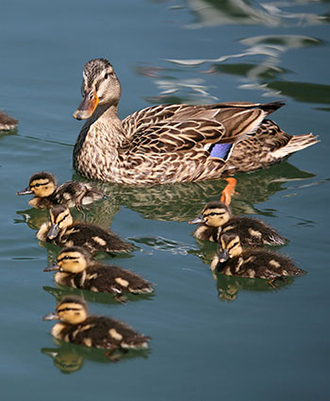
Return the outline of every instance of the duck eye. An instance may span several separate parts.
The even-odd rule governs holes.
[[[108,79],[108,78],[110,74],[108,73],[107,73],[104,75],[104,79]]]

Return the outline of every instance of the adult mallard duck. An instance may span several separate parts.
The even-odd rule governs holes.
[[[121,301],[121,296],[126,293],[139,294],[149,294],[154,291],[150,282],[147,281],[137,274],[117,266],[105,264],[95,260],[86,250],[81,247],[69,247],[63,249],[57,257],[56,263],[44,269],[44,271],[57,271],[54,276],[55,282],[60,285],[69,286],[75,288],[88,290],[96,292],[115,293],[117,301]]]
[[[237,276],[249,278],[257,278],[268,279],[271,286],[276,279],[288,276],[301,276],[307,272],[295,266],[293,262],[288,258],[278,253],[269,251],[265,249],[252,248],[250,249],[243,249],[238,234],[230,233],[232,234],[223,234],[220,239],[220,247],[221,251],[219,255],[215,256],[210,267],[213,272],[218,272],[230,276]]]
[[[287,135],[273,122],[265,117],[282,106],[284,102],[274,102],[266,104],[239,102],[233,102],[194,106],[185,104],[177,105],[162,105],[145,108],[132,114],[121,121],[117,114],[121,91],[120,83],[111,64],[106,59],[93,59],[86,63],[83,73],[82,101],[73,115],[78,120],[87,119],[77,139],[73,154],[73,163],[76,170],[84,177],[118,184],[139,185],[185,182],[216,179],[242,171],[250,171],[266,167],[279,161],[291,154],[317,142],[316,137],[311,134],[296,136]]]
[[[111,231],[96,225],[73,220],[69,208],[63,205],[57,205],[50,209],[50,221],[41,226],[37,234],[37,238],[41,241],[47,241],[63,247],[75,246],[79,246],[83,247],[92,253],[103,252],[107,252],[111,253],[116,252],[128,252],[132,250],[132,245],[124,241]]]
[[[142,349],[147,348],[150,337],[140,334],[124,323],[108,317],[88,315],[88,308],[87,304],[82,298],[75,296],[66,296],[57,304],[56,311],[48,314],[42,320],[60,320],[60,322],[54,325],[51,331],[52,336],[58,340],[89,347],[94,347],[102,349],[106,349],[112,352],[118,349],[126,350],[129,349]]]
[[[102,192],[91,184],[82,182],[72,181],[68,181],[58,186],[54,175],[48,172],[38,172],[30,178],[28,187],[18,192],[17,195],[24,195],[33,194],[34,196],[29,202],[30,205],[36,208],[43,209],[48,209],[59,204],[63,204],[69,207],[76,207],[79,211],[84,206],[88,205],[104,197]]]
[[[250,246],[275,245],[279,246],[284,245],[287,241],[286,239],[278,234],[275,229],[258,219],[247,217],[237,216],[233,216],[230,207],[219,201],[214,201],[208,203],[204,208],[199,216],[189,222],[191,224],[199,224],[193,235],[198,239],[213,242],[219,242],[222,234],[227,233],[225,234],[235,233],[239,235],[242,246]]]

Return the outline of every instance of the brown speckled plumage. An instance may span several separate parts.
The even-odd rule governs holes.
[[[118,117],[117,110],[121,92],[119,80],[116,76],[110,63],[103,59],[95,59],[88,62],[84,67],[83,100],[73,116],[78,119],[88,119],[82,129],[75,144],[73,155],[73,163],[76,170],[85,177],[118,184],[135,185],[145,185],[217,179],[241,171],[250,171],[265,167],[281,160],[290,154],[316,142],[316,138],[312,134],[293,137],[281,131],[275,123],[265,119],[268,115],[282,106],[284,102],[274,102],[266,104],[257,104],[241,102],[232,102],[198,106],[183,105],[162,105],[146,108],[132,114],[121,121]],[[233,143],[231,150],[223,158],[210,156],[213,146],[219,143]]]

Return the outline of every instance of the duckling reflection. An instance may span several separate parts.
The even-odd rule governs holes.
[[[137,274],[117,266],[104,264],[94,259],[86,250],[81,247],[69,247],[62,250],[57,257],[57,263],[45,268],[44,271],[57,271],[54,276],[55,282],[60,285],[97,292],[110,293],[115,294],[115,299],[121,302],[123,294],[131,293],[132,294],[149,294],[154,291],[152,284]]]
[[[146,188],[142,187],[123,187],[101,183],[95,183],[109,199],[95,206],[93,215],[95,219],[106,215],[105,220],[110,217],[109,211],[105,209],[110,205],[123,205],[140,214],[143,218],[154,220],[187,222],[196,216],[205,204],[205,201],[218,200],[226,184],[222,179],[218,181],[209,181],[171,185],[154,186]],[[287,162],[283,162],[265,169],[248,174],[239,174],[235,176],[238,180],[237,190],[238,195],[232,198],[231,208],[234,215],[243,214],[261,214],[255,205],[266,201],[273,195],[285,189],[285,183],[298,180],[312,179],[316,175],[298,169]]]
[[[291,284],[295,281],[293,277],[287,277],[284,279],[280,279],[276,280],[276,285],[271,285],[266,281],[262,279],[247,279],[234,276],[228,276],[221,274],[213,272],[213,277],[216,282],[219,300],[229,302],[236,300],[240,291],[266,292],[273,291],[277,291]]]
[[[79,246],[83,247],[92,253],[103,252],[113,253],[114,252],[124,252],[124,253],[132,251],[132,245],[124,241],[115,234],[99,226],[87,223],[79,222],[74,222],[69,209],[63,205],[57,205],[50,209],[50,221],[42,226],[41,227],[37,234],[37,238],[41,241],[49,241],[59,246],[65,247],[72,246]]]
[[[108,363],[129,361],[129,360],[140,357],[146,359],[150,353],[150,349],[138,350],[131,350],[128,352],[119,351],[119,350],[114,351],[110,358],[103,350],[93,348],[89,348],[69,343],[65,343],[57,340],[53,341],[59,346],[56,348],[41,348],[41,353],[50,357],[53,359],[54,366],[59,369],[62,373],[67,374],[73,373],[79,371],[83,366],[86,361],[91,361],[99,363]]]
[[[55,324],[51,331],[52,336],[57,340],[93,348],[108,350],[107,354],[110,358],[116,350],[124,352],[133,349],[139,350],[148,348],[149,339],[151,338],[137,332],[123,322],[108,317],[89,315],[87,303],[81,297],[73,296],[66,296],[56,305],[56,311],[43,316],[43,320],[59,320],[60,322]]]
[[[68,181],[58,186],[54,175],[48,172],[40,172],[35,174],[30,178],[28,187],[22,190],[17,192],[17,195],[35,195],[28,203],[35,208],[44,209],[48,209],[56,205],[61,204],[65,205],[68,207],[76,207],[79,211],[83,207],[103,198],[104,196],[101,191],[89,183],[77,181]]]

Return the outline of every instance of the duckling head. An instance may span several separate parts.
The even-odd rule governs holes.
[[[238,257],[242,254],[243,250],[241,244],[239,236],[236,234],[223,234],[220,239],[221,249],[222,249],[218,257],[218,259],[220,263],[224,263],[229,259],[236,257]]]
[[[87,319],[88,313],[88,307],[86,302],[81,297],[75,296],[66,296],[58,303],[55,311],[46,315],[41,319],[46,320],[59,320],[64,323],[75,325],[79,324],[83,322]]]
[[[84,249],[77,246],[65,248],[58,254],[56,263],[44,269],[45,272],[50,271],[58,271],[70,273],[75,274],[80,273],[86,269],[91,259],[91,255]]]
[[[97,59],[93,59],[87,62],[83,71],[83,81],[81,90],[83,98],[76,111],[74,112],[73,117],[79,120],[88,118],[92,116],[98,105],[118,106],[121,94],[121,88],[120,83],[114,71],[112,66],[108,60],[101,58]]]
[[[33,175],[30,179],[28,187],[18,192],[17,191],[17,195],[22,195],[33,194],[37,197],[42,197],[40,198],[51,196],[55,192],[57,184],[55,178],[51,173],[47,172],[40,172]]]
[[[201,215],[194,219],[188,222],[191,224],[198,224],[202,223],[210,227],[221,227],[228,222],[231,217],[231,211],[229,207],[222,202],[211,202],[206,205],[201,213]]]
[[[69,208],[63,205],[57,205],[50,209],[50,228],[47,237],[52,240],[52,239],[56,238],[60,230],[62,230],[66,228],[72,224],[73,223],[73,219],[71,214]]]

